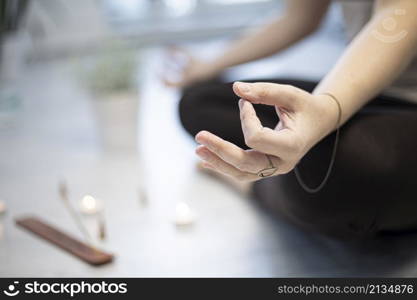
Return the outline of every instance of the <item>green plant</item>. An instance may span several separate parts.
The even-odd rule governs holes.
[[[127,92],[133,90],[135,86],[136,65],[137,66],[136,54],[133,50],[118,46],[112,46],[107,48],[96,56],[87,71],[86,82],[89,88],[93,93],[101,95],[105,94],[114,93]]]

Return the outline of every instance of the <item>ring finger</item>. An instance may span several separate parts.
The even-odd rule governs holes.
[[[245,150],[229,142],[224,140],[217,136],[207,131],[203,131],[198,133],[196,137],[197,142],[201,143],[208,148],[211,152],[215,154],[220,158],[227,163],[244,172],[255,174],[261,169],[265,167],[264,165],[269,163],[265,157],[265,154],[252,150]]]

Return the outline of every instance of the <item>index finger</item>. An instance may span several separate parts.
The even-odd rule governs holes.
[[[253,83],[235,82],[233,85],[233,89],[234,93],[242,98],[251,102],[255,104],[261,104],[272,105],[286,108],[287,109],[293,111],[297,109],[299,105],[300,99],[300,94],[305,92],[293,86],[289,85],[285,85],[273,83],[267,83],[263,82]]]
[[[252,104],[245,100],[241,99],[239,102],[240,116],[242,129],[246,145],[261,152],[280,157],[284,157],[287,156],[289,150],[291,137],[288,133],[288,130],[283,130],[277,131],[267,127],[263,127]]]

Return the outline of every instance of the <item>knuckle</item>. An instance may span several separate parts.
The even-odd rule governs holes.
[[[210,155],[206,157],[205,161],[206,161],[212,165],[217,168],[219,165],[218,161],[215,159],[214,158],[212,155]]]
[[[298,105],[300,104],[300,100],[302,96],[303,91],[296,87],[291,85],[285,85],[285,87],[287,90],[287,97],[294,105]]]
[[[302,92],[303,91],[298,88],[294,86],[291,86],[291,91],[295,96],[299,96]]]
[[[300,94],[300,89],[292,85],[286,85],[287,90],[293,95],[295,96]]]
[[[258,97],[262,98],[266,98],[268,97],[270,93],[270,89],[266,86],[264,85],[260,85],[258,88],[258,89],[257,93]]]
[[[252,133],[247,135],[245,135],[245,141],[247,145],[248,146],[252,148],[256,148],[261,144],[264,139],[265,131],[264,133],[264,128],[261,128]]]
[[[221,156],[222,155],[224,151],[224,147],[220,144],[214,143],[211,145],[211,150],[219,156]]]

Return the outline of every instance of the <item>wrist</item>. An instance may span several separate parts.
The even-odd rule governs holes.
[[[322,93],[314,95],[313,96],[318,107],[319,113],[320,122],[321,126],[319,126],[320,130],[320,139],[326,136],[335,130],[341,125],[342,117],[342,112],[339,101],[336,97],[331,94],[327,93]]]

